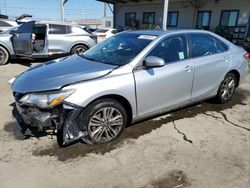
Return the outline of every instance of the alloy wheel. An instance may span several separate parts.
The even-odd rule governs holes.
[[[0,50],[0,64],[4,64],[5,60],[6,62],[6,57],[7,57],[5,52],[1,49]]]
[[[75,50],[75,54],[80,55],[82,55],[86,50],[84,48],[80,47]]]
[[[229,77],[226,77],[222,84],[220,92],[221,98],[226,101],[227,100],[233,95],[235,88],[235,83],[236,85],[235,78],[231,76],[227,76]]]
[[[123,117],[119,110],[113,107],[105,107],[96,112],[91,118],[89,122],[88,130],[90,138],[93,140],[97,143],[102,143],[110,141],[116,138],[120,133],[122,129],[123,125]]]

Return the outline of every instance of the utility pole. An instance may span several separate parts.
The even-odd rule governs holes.
[[[61,2],[61,20],[63,23],[64,19],[64,6],[67,2],[69,0],[60,0]]]
[[[64,0],[61,0],[61,20],[63,23],[64,19]]]
[[[106,8],[107,4],[105,2],[104,4],[104,18],[108,17],[107,16],[107,13]]]
[[[165,30],[167,30],[167,24],[168,14],[168,10],[169,0],[164,0],[163,16],[163,20],[161,21],[163,21],[162,25],[162,29]]]

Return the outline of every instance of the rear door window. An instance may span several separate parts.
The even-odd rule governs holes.
[[[68,26],[64,25],[50,24],[49,27],[49,34],[66,34],[67,32],[67,27]]]
[[[177,35],[171,36],[167,38],[162,40],[147,56],[155,56],[164,59],[165,63],[169,63],[183,60],[187,58],[188,57],[187,52],[187,43],[185,35],[180,34],[182,35]]]
[[[201,57],[211,55],[218,53],[215,41],[213,37],[207,34],[199,33],[194,33],[189,35],[191,40],[191,46],[192,56],[193,58],[197,57]]]
[[[225,43],[220,40],[216,38],[214,38],[214,39],[216,43],[217,51],[218,53],[222,53],[228,51],[228,47],[229,48]]]

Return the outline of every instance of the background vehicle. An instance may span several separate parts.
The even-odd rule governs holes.
[[[90,33],[92,33],[96,31],[97,29],[98,28],[93,28],[89,26],[84,25],[80,25],[81,29],[82,28],[86,31]]]
[[[102,28],[104,29],[99,29],[93,32],[93,34],[97,35],[97,41],[98,43],[118,33],[118,30],[117,29],[109,28]]]
[[[233,95],[235,90],[242,82],[248,73],[248,54],[242,49],[215,34],[206,31],[186,30],[178,31],[145,31],[123,32],[104,41],[88,51],[82,56],[73,56],[39,66],[25,72],[16,78],[12,85],[17,107],[27,125],[37,126],[40,130],[53,129],[58,131],[58,143],[65,145],[82,138],[87,144],[98,144],[108,142],[117,138],[128,124],[206,99],[214,97],[218,103],[227,103]]]
[[[2,32],[10,29],[14,27],[18,26],[17,22],[13,20],[4,19],[0,19],[0,32]]]
[[[32,21],[23,24],[18,27],[0,34],[0,65],[7,63],[10,58],[43,58],[63,56],[76,53],[82,53],[84,52],[96,44],[96,36],[89,33],[84,30],[79,26],[74,24],[58,22],[48,22],[44,21],[38,22]]]

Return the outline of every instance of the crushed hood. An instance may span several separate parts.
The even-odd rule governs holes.
[[[48,63],[43,63],[35,67],[29,69],[17,77],[12,85],[12,89],[14,92],[23,93],[38,92],[42,91],[55,90],[59,89],[66,85],[77,82],[98,78],[104,76],[118,66],[116,66],[87,60],[79,56],[76,55],[68,57],[59,59],[47,62]]]

